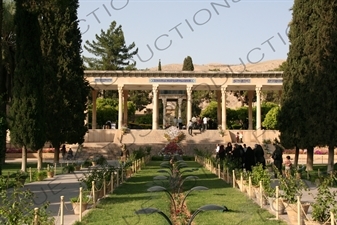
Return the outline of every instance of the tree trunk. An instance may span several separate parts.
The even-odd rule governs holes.
[[[333,172],[334,170],[334,146],[329,146],[328,157],[327,169],[328,173]]]
[[[311,146],[307,148],[307,155],[306,170],[308,171],[312,171],[313,169],[313,159],[314,147]]]
[[[299,155],[299,148],[297,145],[295,148],[295,154],[294,165],[296,169],[298,165]]]
[[[55,146],[53,143],[54,149],[54,163],[58,164],[59,162],[60,149],[60,145],[59,144],[55,144]]]
[[[42,148],[37,151],[38,155],[37,168],[39,172],[42,168],[43,159],[42,158],[42,154],[43,148]]]
[[[22,158],[21,171],[26,172],[27,168],[27,150],[26,146],[23,146],[22,149]]]

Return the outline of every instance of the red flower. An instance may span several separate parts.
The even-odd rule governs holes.
[[[175,142],[171,142],[167,144],[164,148],[162,152],[163,154],[168,155],[178,154],[181,155],[183,154],[181,147]]]

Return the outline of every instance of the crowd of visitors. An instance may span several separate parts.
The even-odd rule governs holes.
[[[251,146],[246,146],[246,144],[240,145],[242,144],[235,143],[234,146],[229,142],[226,147],[223,145],[219,145],[219,143],[216,147],[216,153],[217,157],[220,161],[220,164],[223,164],[223,161],[226,160],[233,163],[235,168],[242,169],[246,169],[246,171],[251,171],[253,166],[257,165],[258,164],[262,164],[264,169],[266,165],[266,163],[264,155],[264,151],[261,145],[257,144],[255,144],[254,148],[249,147]]]
[[[223,168],[223,164],[225,161],[232,164],[234,168],[240,169],[244,169],[251,172],[253,167],[259,164],[262,164],[263,168],[266,169],[266,162],[264,150],[261,145],[255,144],[253,148],[245,144],[235,143],[233,147],[232,142],[228,142],[227,146],[217,144],[215,150],[216,154],[216,158],[220,161],[221,168]],[[275,173],[275,178],[277,178],[277,173],[282,174],[282,167],[285,166],[285,175],[289,174],[292,167],[292,164],[290,156],[286,156],[285,160],[283,162],[283,151],[279,146],[275,144],[275,149],[272,155],[273,163],[277,170]]]

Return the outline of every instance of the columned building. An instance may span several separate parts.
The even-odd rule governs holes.
[[[167,101],[172,100],[176,101],[178,106],[178,117],[181,117],[181,113],[182,101],[186,101],[186,105],[187,111],[186,118],[182,118],[184,124],[192,118],[192,92],[198,90],[216,91],[218,106],[218,120],[224,130],[226,127],[226,94],[230,91],[237,91],[241,90],[248,91],[249,107],[248,120],[248,129],[253,130],[253,118],[252,101],[256,92],[256,122],[255,126],[257,130],[261,129],[261,91],[265,91],[269,90],[278,91],[282,91],[282,72],[245,72],[239,73],[211,72],[177,71],[179,72],[163,71],[85,71],[85,75],[92,88],[92,98],[93,102],[92,117],[92,129],[96,129],[96,101],[98,91],[107,90],[118,90],[118,98],[119,102],[118,115],[118,129],[128,122],[127,113],[128,90],[152,90],[153,112],[152,129],[155,130],[159,129],[159,113],[163,113],[163,119],[165,117]],[[159,112],[159,101],[161,100],[163,104],[163,112]],[[166,121],[163,121],[164,126]]]

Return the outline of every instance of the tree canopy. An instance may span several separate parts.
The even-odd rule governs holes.
[[[182,72],[183,71],[194,71],[194,66],[192,60],[193,59],[189,56],[188,56],[184,59],[183,64]]]
[[[23,0],[16,0],[16,7],[15,21],[16,25],[16,46],[17,50],[16,55],[16,66],[14,76],[13,99],[12,98],[13,103],[11,109],[10,125],[11,131],[11,138],[12,142],[25,148],[29,148],[35,150],[42,148],[45,142],[44,105],[43,84],[44,86],[44,75],[42,55],[40,40],[40,35],[41,33],[38,20],[38,13],[27,6]],[[26,170],[26,161],[22,165],[22,170]],[[31,34],[29,38],[27,38],[27,33]]]
[[[86,40],[84,47],[87,51],[96,57],[84,57],[84,62],[87,63],[87,69],[104,70],[131,70],[135,69],[136,63],[132,60],[133,56],[138,53],[138,48],[135,49],[135,42],[127,46],[125,42],[124,34],[121,25],[117,26],[116,21],[113,21],[110,25],[109,29],[106,31],[101,30],[100,36],[96,34],[95,39],[97,40],[90,41]]]

